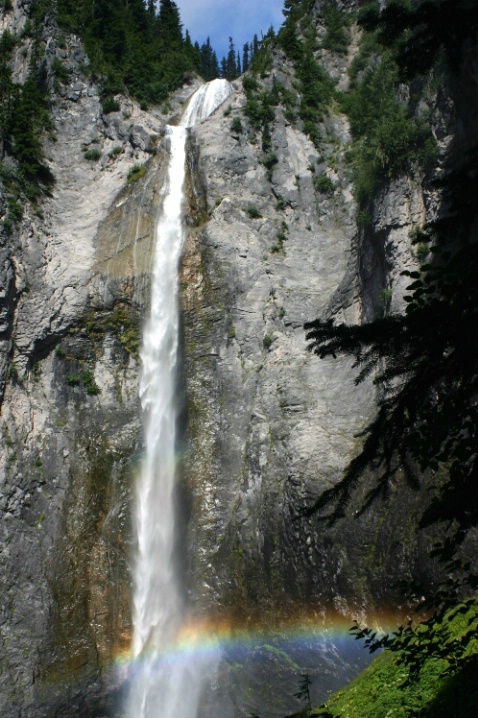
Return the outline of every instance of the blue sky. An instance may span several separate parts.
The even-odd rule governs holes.
[[[201,45],[209,35],[213,49],[217,52],[219,61],[227,53],[229,34],[233,37],[236,48],[240,50],[242,59],[242,49],[245,42],[250,42],[256,32],[260,38],[261,29],[265,33],[272,24],[277,31],[285,18],[282,14],[283,0],[176,0],[184,28],[189,30],[193,42],[198,41]]]

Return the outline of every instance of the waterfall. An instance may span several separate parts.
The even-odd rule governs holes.
[[[174,492],[175,487],[177,403],[175,393],[178,356],[178,270],[184,232],[182,217],[184,194],[187,128],[205,119],[225,100],[233,88],[226,80],[215,80],[204,85],[192,96],[179,126],[166,128],[170,143],[170,157],[166,181],[163,191],[163,209],[157,225],[150,315],[145,327],[141,355],[143,369],[140,387],[140,395],[145,427],[145,456],[137,490],[134,517],[137,542],[137,553],[134,570],[133,621],[133,640],[132,651],[136,669],[132,677],[128,706],[128,718],[196,718],[205,666],[173,655],[178,634],[186,617],[186,605],[174,560],[177,527],[175,519]]]

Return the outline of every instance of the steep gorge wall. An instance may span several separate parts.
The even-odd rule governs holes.
[[[387,608],[403,600],[395,585],[400,576],[431,581],[431,568],[425,554],[430,537],[415,535],[421,500],[406,490],[391,497],[393,519],[384,523],[380,506],[361,519],[330,529],[313,517],[301,518],[299,512],[339,477],[359,446],[356,436],[374,416],[377,396],[371,381],[356,386],[350,360],[319,360],[307,352],[303,322],[322,316],[355,323],[384,311],[383,289],[393,286],[391,310],[400,310],[406,281],[400,271],[417,266],[409,233],[427,217],[426,197],[418,181],[405,178],[391,184],[383,193],[368,237],[356,228],[353,189],[345,158],[350,139],[346,116],[328,112],[321,128],[323,141],[321,153],[278,106],[271,127],[272,149],[278,160],[270,170],[264,165],[260,143],[244,115],[245,95],[240,89],[226,107],[193,133],[199,158],[197,172],[207,196],[208,221],[191,232],[184,257],[184,314],[190,439],[188,471],[195,498],[191,532],[194,599],[204,608],[212,602],[241,623],[245,614],[263,624],[294,612],[365,613]],[[276,83],[294,89],[293,68],[284,55],[277,53],[261,86],[270,91]],[[344,78],[354,47],[346,57],[333,59],[331,73]],[[325,174],[336,183],[334,192],[319,192],[315,178]],[[236,116],[245,124],[242,132],[230,131]]]
[[[371,382],[356,387],[350,361],[319,360],[307,353],[303,323],[320,315],[357,323],[383,310],[383,289],[392,288],[391,309],[400,309],[404,285],[401,270],[417,266],[408,232],[437,212],[436,196],[416,178],[401,178],[387,185],[376,200],[371,230],[357,230],[351,181],[344,156],[350,139],[346,116],[328,112],[322,125],[323,147],[321,154],[279,105],[271,124],[272,148],[279,161],[269,170],[263,165],[259,139],[251,143],[240,81],[235,95],[191,136],[189,184],[190,226],[182,264],[182,307],[187,449],[181,475],[189,500],[190,594],[197,613],[273,625],[282,617],[301,612],[366,613],[403,599],[394,582],[407,577],[433,582],[434,569],[425,558],[431,537],[415,533],[421,497],[398,487],[390,499],[393,519],[385,521],[378,506],[359,520],[350,519],[333,529],[298,515],[302,507],[337,480],[358,446],[355,436],[371,420],[377,399]],[[143,113],[134,102],[121,98],[121,112],[103,115],[97,88],[84,73],[85,55],[76,37],[61,37],[52,22],[45,27],[43,40],[47,66],[56,56],[70,71],[70,81],[52,92],[56,141],[47,141],[46,154],[57,183],[38,214],[28,205],[19,230],[1,237],[2,307],[1,367],[6,387],[2,409],[0,579],[1,713],[8,718],[105,715],[110,663],[130,642],[130,492],[141,453],[137,349],[149,294],[149,267],[166,157],[161,138],[165,115]],[[449,86],[442,89],[433,127],[443,147],[466,142],[474,127]],[[292,64],[278,51],[261,84],[270,89],[274,79],[295,92]],[[346,69],[357,47],[354,27],[349,54],[341,58],[322,50],[322,60],[341,87],[347,80]],[[16,0],[1,24],[21,34],[30,2]],[[313,179],[324,172],[336,185],[333,193],[319,192]],[[15,73],[19,81],[28,71],[21,43],[16,50]],[[149,171],[137,183],[127,184],[128,171],[145,162]],[[83,149],[99,147],[102,157],[96,164],[86,161]],[[176,112],[195,85],[185,86],[172,103]],[[241,116],[245,132],[231,132],[233,118]],[[318,3],[313,17],[319,37],[323,30]]]
[[[133,484],[142,444],[138,387],[139,365],[138,352],[143,318],[148,309],[151,254],[166,157],[161,140],[166,117],[142,112],[134,102],[122,97],[120,112],[104,114],[97,86],[88,78],[88,60],[77,38],[61,33],[48,15],[39,42],[51,94],[53,130],[45,142],[45,156],[56,183],[37,208],[26,201],[22,221],[10,232],[0,233],[2,310],[0,361],[3,401],[0,422],[2,439],[0,493],[1,524],[0,617],[0,713],[7,718],[22,716],[72,716],[105,714],[104,698],[114,659],[129,647],[131,619],[130,556],[130,510]],[[13,61],[14,80],[21,83],[27,77],[31,38],[23,33],[32,3],[15,0],[12,9],[2,14],[1,27],[12,32],[17,40]],[[175,112],[197,85],[186,85],[171,102]],[[55,62],[61,62],[69,79],[57,84],[53,68]],[[0,212],[6,218],[8,190],[0,184]],[[134,167],[146,164],[148,171],[135,174],[136,182],[127,181]],[[97,161],[88,160],[85,154],[94,148],[100,154]],[[7,156],[3,163],[15,167],[14,161]]]

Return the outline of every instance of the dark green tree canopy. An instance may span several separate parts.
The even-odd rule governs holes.
[[[84,42],[96,76],[108,76],[104,88],[105,97],[123,91],[128,91],[145,104],[162,102],[170,92],[181,84],[188,73],[194,71],[208,80],[218,76],[217,60],[209,42],[202,48],[193,44],[188,32],[183,37],[183,28],[178,7],[174,0],[162,0],[158,3],[140,0],[84,0],[80,3],[70,0],[58,0],[58,20],[64,28],[80,35]]]

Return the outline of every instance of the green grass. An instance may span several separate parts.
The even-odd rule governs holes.
[[[134,165],[129,171],[127,177],[127,183],[132,184],[137,182],[145,176],[146,172],[146,167],[143,165]]]
[[[313,712],[312,716],[324,718],[476,718],[478,714],[478,641],[477,629],[478,623],[478,600],[474,600],[456,610],[450,610],[441,623],[432,626],[431,639],[446,656],[448,646],[466,643],[466,648],[462,657],[456,663],[451,659],[455,648],[450,648],[449,657],[430,656],[424,660],[418,675],[412,674],[408,665],[401,661],[403,653],[386,650],[351,684],[330,698],[326,704]]]

